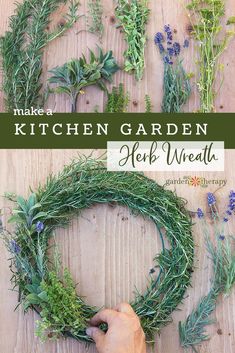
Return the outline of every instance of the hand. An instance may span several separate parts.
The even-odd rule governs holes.
[[[105,309],[97,313],[90,321],[91,327],[88,327],[86,331],[88,336],[92,337],[96,344],[97,349],[99,353],[146,353],[146,349],[145,336],[141,326],[140,321],[138,317],[135,313],[130,305],[124,303],[119,305],[113,310]],[[101,323],[108,323],[108,331],[105,333],[98,328]]]

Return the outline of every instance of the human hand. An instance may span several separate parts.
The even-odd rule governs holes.
[[[99,353],[146,353],[146,349],[145,336],[138,317],[135,313],[130,305],[125,303],[120,304],[112,310],[108,309],[105,309],[99,312],[91,319],[90,323],[91,327],[88,327],[86,331],[88,336],[92,337],[96,344],[97,349]],[[98,328],[101,323],[108,323],[108,331],[105,333]]]

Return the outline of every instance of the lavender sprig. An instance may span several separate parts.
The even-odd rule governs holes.
[[[188,100],[190,96],[191,92],[191,87],[189,77],[186,73],[183,67],[182,61],[179,57],[181,53],[182,49],[181,45],[177,42],[173,42],[173,34],[170,25],[164,25],[164,33],[159,32],[155,35],[154,39],[154,43],[158,48],[164,64],[164,78],[163,91],[162,112],[169,113],[176,113],[180,112],[183,106]],[[185,40],[182,48],[188,48],[189,44],[189,40]]]

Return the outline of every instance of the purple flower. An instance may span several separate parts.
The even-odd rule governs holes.
[[[170,57],[174,56],[174,49],[170,47],[168,48],[167,49],[168,53]]]
[[[225,236],[224,235],[220,235],[219,238],[219,239],[223,241],[224,239],[225,241]]]
[[[180,44],[177,42],[176,41],[173,45],[173,51],[175,56],[178,56],[180,54],[181,48]]]
[[[172,32],[170,26],[171,25],[165,25],[164,28],[165,33],[166,31],[167,37],[167,41],[170,42],[174,39],[173,38]]]
[[[21,252],[21,248],[20,247],[14,239],[13,238],[10,242],[10,249],[13,253],[18,254]]]
[[[164,41],[164,37],[162,33],[160,32],[156,33],[156,34],[154,38],[154,41],[156,45],[157,45],[163,42]]]
[[[36,225],[36,230],[39,234],[40,233],[43,231],[44,227],[44,223],[40,221],[38,221]]]
[[[213,206],[216,202],[216,199],[214,195],[212,194],[214,193],[208,193],[207,196],[208,205],[209,207]]]
[[[197,213],[198,218],[200,219],[204,217],[204,214],[201,208],[198,208]]]
[[[168,56],[164,56],[164,63],[171,65],[173,65],[173,63]]]
[[[163,54],[165,50],[163,45],[160,43],[159,42],[158,47],[161,55],[162,54]]]
[[[188,48],[190,43],[188,39],[185,39],[183,46],[184,48]]]
[[[228,222],[228,218],[224,217],[223,221],[226,223]]]

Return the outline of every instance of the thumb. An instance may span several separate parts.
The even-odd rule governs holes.
[[[102,344],[103,340],[104,340],[105,334],[103,331],[96,327],[88,327],[86,330],[86,334],[89,336],[95,341],[96,345],[98,344],[98,345]]]

